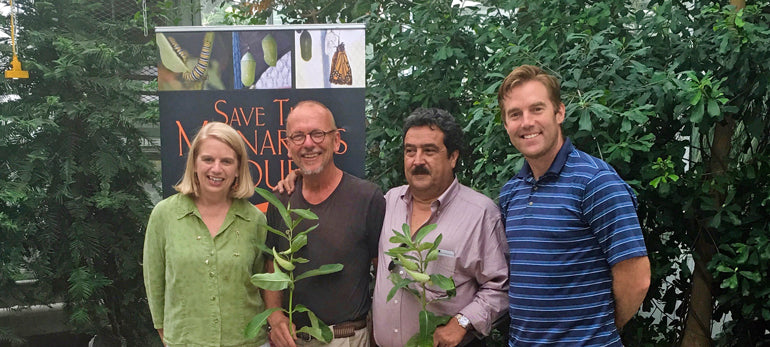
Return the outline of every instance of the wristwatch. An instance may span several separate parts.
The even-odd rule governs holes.
[[[466,317],[460,313],[459,313],[454,316],[457,320],[460,326],[465,329],[467,330],[468,329],[470,324],[470,320]]]

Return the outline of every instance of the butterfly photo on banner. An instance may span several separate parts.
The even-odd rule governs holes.
[[[337,46],[336,51],[333,55],[329,80],[332,84],[348,85],[352,85],[352,74],[349,62],[345,49],[344,43],[340,42]]]

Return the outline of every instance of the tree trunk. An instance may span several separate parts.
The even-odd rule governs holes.
[[[682,343],[683,347],[704,347],[711,346],[711,322],[713,307],[712,283],[713,279],[707,267],[716,251],[716,240],[718,236],[711,229],[704,227],[699,230],[699,234],[695,243],[694,268],[691,294]],[[730,115],[726,115],[724,121],[716,124],[710,153],[711,153],[709,165],[712,177],[723,174],[727,171],[733,136],[735,129],[735,121]],[[717,192],[712,192],[714,198],[721,205],[724,200],[724,195]]]
[[[712,230],[701,228],[695,246],[693,281],[688,312],[681,346],[690,347],[702,347],[711,346],[711,322],[713,307],[713,298],[712,287],[713,278],[707,267],[716,251],[716,245],[714,241],[717,237]],[[735,129],[735,121],[730,115],[726,115],[724,121],[716,124],[712,143],[709,167],[713,176],[721,174],[727,171],[733,136]],[[745,0],[730,0],[730,4],[738,10],[745,8]],[[722,204],[724,200],[724,194],[713,192],[714,198]]]

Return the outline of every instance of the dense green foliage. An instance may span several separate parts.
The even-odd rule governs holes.
[[[140,101],[144,82],[133,80],[130,74],[155,64],[156,50],[142,34],[141,23],[132,22],[135,9],[119,19],[111,2],[63,0],[49,1],[23,1],[18,1],[19,53],[24,69],[30,72],[29,80],[4,80],[0,94],[17,94],[19,99],[0,103],[0,291],[0,307],[64,302],[69,324],[76,332],[112,336],[134,345],[148,345],[142,336],[157,338],[150,324],[141,273],[141,255],[145,223],[152,205],[143,184],[157,181],[157,172],[141,149],[144,137],[136,126],[157,123],[157,106]],[[37,279],[33,291],[22,290],[14,282],[19,279]],[[19,339],[6,327],[0,334],[0,340]],[[2,49],[3,62],[9,56],[10,46],[3,44]]]
[[[770,249],[768,245],[770,233],[770,106],[770,4],[766,1],[750,2],[740,11],[725,1],[590,1],[568,0],[552,2],[490,0],[477,7],[451,7],[448,1],[313,0],[308,2],[274,1],[275,9],[287,23],[359,21],[367,23],[367,103],[369,116],[367,174],[386,189],[403,183],[400,123],[417,106],[445,107],[464,124],[470,149],[463,156],[464,165],[458,175],[462,181],[492,197],[523,163],[523,157],[511,146],[499,120],[496,91],[503,77],[516,66],[525,63],[541,66],[562,78],[562,96],[567,108],[565,132],[579,148],[611,163],[639,194],[639,212],[653,266],[653,285],[642,308],[648,314],[636,317],[622,333],[627,345],[678,345],[685,336],[685,319],[698,306],[712,312],[716,322],[730,317],[716,343],[723,345],[757,344],[768,339],[766,331],[770,326]],[[701,288],[693,288],[693,262],[703,264],[702,278],[714,277]],[[239,15],[256,23],[267,16],[267,11]],[[706,315],[699,324],[708,328],[713,323]],[[689,300],[697,294],[705,295],[706,302]]]
[[[768,1],[750,2],[740,11],[725,1],[588,1],[568,0],[549,2],[489,0],[481,7],[452,7],[448,1],[309,0],[305,1],[241,1],[241,8],[224,19],[239,23],[265,23],[270,5],[289,23],[367,22],[368,176],[386,189],[404,183],[400,123],[417,106],[442,107],[452,112],[465,127],[468,144],[458,176],[461,181],[494,198],[501,187],[522,165],[523,158],[510,144],[499,121],[496,88],[511,68],[524,63],[537,64],[560,76],[567,113],[565,132],[579,148],[611,163],[639,194],[640,213],[653,266],[653,284],[641,314],[622,331],[626,345],[676,345],[685,337],[687,315],[704,302],[690,301],[704,290],[692,287],[694,275],[709,275],[705,295],[716,300],[704,303],[716,321],[727,321],[716,341],[719,345],[753,345],[767,341],[770,324],[770,89],[770,5]],[[150,329],[140,274],[141,231],[151,206],[141,183],[155,180],[155,173],[142,153],[136,124],[156,121],[149,105],[137,101],[141,84],[128,80],[126,73],[155,63],[155,48],[130,41],[141,34],[130,21],[114,22],[93,18],[103,10],[101,1],[20,1],[20,58],[31,79],[4,82],[1,94],[18,94],[21,99],[0,103],[0,286],[2,299],[29,304],[66,301],[71,325],[85,332],[110,332],[138,345],[142,328]],[[34,292],[16,291],[14,279],[39,278]],[[5,65],[11,47],[0,46]],[[13,334],[0,326],[0,340]],[[693,270],[692,262],[704,264],[703,271]],[[712,325],[710,318],[701,316],[703,327]]]

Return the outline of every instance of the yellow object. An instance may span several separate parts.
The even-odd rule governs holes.
[[[14,78],[12,79],[21,78],[29,78],[29,72],[22,70],[20,61],[14,53],[13,58],[11,64],[12,68],[5,71],[5,78]]]
[[[29,78],[29,72],[22,70],[20,61],[19,61],[16,53],[15,34],[15,30],[14,21],[15,17],[13,9],[13,0],[10,0],[10,5],[11,9],[10,13],[11,19],[11,32],[12,46],[13,56],[11,64],[11,69],[5,71],[5,78]]]

